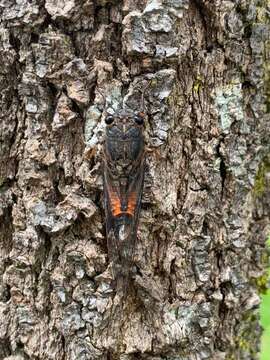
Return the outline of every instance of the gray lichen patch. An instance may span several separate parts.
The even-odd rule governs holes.
[[[164,69],[152,74],[148,74],[145,76],[137,78],[132,85],[128,93],[123,100],[124,107],[138,111],[143,111],[152,115],[149,118],[149,125],[151,128],[151,137],[148,141],[148,146],[161,146],[167,139],[169,131],[172,127],[174,118],[167,112],[168,106],[167,101],[170,97],[173,91],[176,80],[176,73],[174,69]],[[141,109],[142,103],[142,96],[148,98],[144,102],[145,109]]]
[[[49,32],[41,34],[39,38],[39,42],[32,45],[34,57],[35,57],[35,66],[36,74],[41,78],[49,75],[58,70],[64,64],[68,62],[73,58],[74,54],[71,40],[68,36],[64,35],[59,32],[56,32],[50,29]]]
[[[59,98],[57,102],[56,109],[53,119],[52,126],[53,131],[58,131],[62,128],[68,125],[77,118],[77,114],[73,111],[72,107],[72,103],[70,99],[63,93],[62,93]]]
[[[220,126],[224,134],[229,134],[231,125],[235,122],[240,122],[240,126],[244,126],[244,120],[245,118],[243,108],[243,100],[242,85],[240,81],[239,82],[235,82],[225,86],[216,90],[215,97],[215,103],[220,121]]]
[[[45,0],[45,7],[48,13],[49,13],[53,20],[59,21],[64,20],[67,22],[67,27],[72,30],[86,30],[93,29],[94,21],[94,2],[90,0],[79,2],[81,1],[73,0],[64,1],[62,0]]]
[[[50,205],[46,205],[42,200],[29,201],[28,205],[30,213],[29,215],[32,219],[33,224],[36,226],[41,226],[45,232],[50,233],[57,233],[66,229],[73,224],[81,212],[86,218],[92,217],[96,210],[96,207],[90,199],[84,198],[76,194],[71,193],[61,202],[54,209]]]
[[[137,11],[130,12],[123,20],[124,28],[123,34],[124,44],[124,51],[128,56],[132,56],[142,54],[157,58],[161,61],[178,55],[179,46],[176,40],[175,31],[177,24],[177,20],[182,18],[184,12],[188,7],[188,1],[168,1],[162,2],[154,0],[147,1],[147,3],[142,13]],[[156,37],[159,36],[159,40],[157,44]],[[169,35],[163,37],[162,34]]]
[[[103,139],[105,126],[105,122],[102,121],[104,116],[108,113],[112,114],[121,109],[123,101],[121,94],[122,87],[120,82],[116,80],[109,84],[110,85],[105,84],[104,77],[105,75],[105,80],[108,75],[103,73],[104,65],[99,63],[97,66],[99,67],[98,74],[98,78],[101,83],[101,85],[96,92],[95,104],[91,106],[87,109],[85,117],[84,134],[86,146],[86,152],[93,151],[97,151],[101,144]]]

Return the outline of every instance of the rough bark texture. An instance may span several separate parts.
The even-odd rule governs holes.
[[[267,152],[270,85],[268,16],[270,9],[268,0],[92,0],[53,0],[13,1],[3,0],[0,9],[0,80],[1,151],[0,248],[1,267],[0,294],[0,359],[11,360],[168,359],[172,360],[211,359],[256,359],[260,334],[257,311],[259,290],[264,287],[264,271],[267,261],[265,242],[270,195],[268,190],[270,162]],[[147,157],[148,165],[135,259],[137,272],[133,282],[133,292],[124,303],[114,291],[107,253],[102,200],[101,144],[104,127],[104,94],[109,113],[121,107],[140,110],[141,89],[145,89],[145,107],[148,118],[145,133],[149,151]]]

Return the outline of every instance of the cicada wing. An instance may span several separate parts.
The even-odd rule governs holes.
[[[126,250],[126,256],[128,262],[129,260],[130,266],[133,261],[134,252],[137,239],[137,235],[138,223],[141,206],[141,202],[143,190],[144,177],[145,165],[144,156],[143,156],[138,166],[134,169],[133,173],[130,177],[130,182],[127,196],[128,202],[127,211],[131,216],[132,221],[130,227],[130,235]]]
[[[117,193],[117,189],[113,189],[113,182],[111,178],[109,170],[105,163],[104,168],[103,184],[104,192],[104,198],[105,214],[106,228],[107,246],[110,260],[113,262],[116,262],[119,255],[119,248],[118,244],[117,239],[114,235],[115,229],[115,219],[113,215],[113,211],[112,204],[110,197],[112,193]]]
[[[104,175],[104,187],[105,209],[106,221],[107,243],[110,260],[112,261],[112,267],[115,278],[127,278],[130,276],[133,260],[134,251],[137,238],[137,234],[138,220],[140,211],[144,177],[144,155],[141,158],[130,172],[127,178],[128,183],[126,187],[126,192],[124,193],[119,184],[112,177],[109,169],[105,164]],[[125,201],[125,211],[121,211],[121,206]]]

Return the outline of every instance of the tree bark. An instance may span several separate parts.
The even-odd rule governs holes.
[[[270,198],[269,187],[270,160],[268,147],[270,79],[269,56],[269,0],[125,0],[121,1],[93,0],[34,0],[21,2],[3,1],[1,5],[0,57],[1,119],[0,236],[1,244],[0,319],[0,359],[11,360],[168,359],[172,360],[227,359],[257,359],[261,332],[258,321],[259,292],[265,287],[267,259],[265,244],[268,223]],[[115,291],[107,253],[102,190],[102,143],[105,110],[112,113],[121,108],[147,112],[145,135],[148,148],[146,178],[135,255],[136,273],[131,281],[132,291],[124,302]],[[141,93],[144,97],[144,110],[141,104]]]

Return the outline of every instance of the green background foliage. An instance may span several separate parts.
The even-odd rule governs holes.
[[[261,321],[261,325],[264,329],[262,337],[261,350],[261,355],[260,360],[269,360],[270,358],[270,289],[268,289],[265,293],[261,295],[261,302],[260,311]],[[269,250],[270,248],[270,235],[267,240],[267,246]],[[268,270],[268,279],[270,279],[270,267]]]
[[[261,355],[260,359],[263,360],[269,360],[270,358],[270,289],[265,293],[267,294],[262,295],[261,312],[261,324],[264,330],[262,338],[261,351]]]

